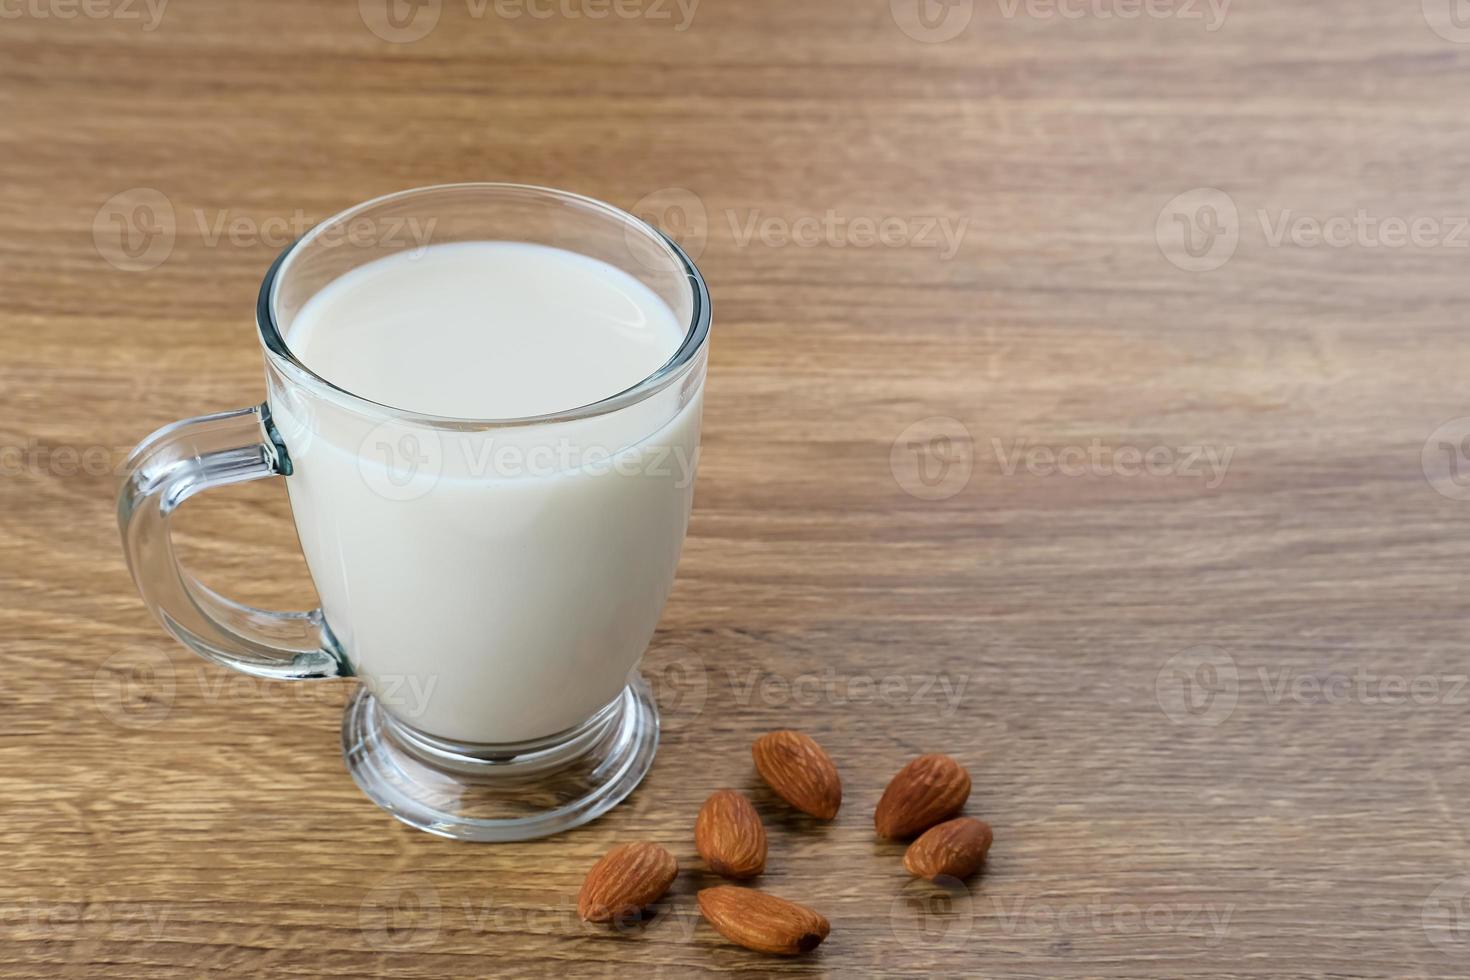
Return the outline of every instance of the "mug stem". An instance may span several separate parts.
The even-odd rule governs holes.
[[[417,731],[392,715],[366,688],[360,688],[345,712],[342,733],[344,756],[349,773],[367,796],[401,822],[439,836],[466,841],[505,842],[538,839],[587,823],[628,797],[651,768],[659,737],[658,711],[648,684],[636,672],[617,698],[585,722],[558,736],[529,743],[498,745],[449,743]]]

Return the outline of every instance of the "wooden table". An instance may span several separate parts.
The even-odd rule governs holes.
[[[430,0],[388,19],[382,3],[204,2],[10,0],[0,5],[0,464],[0,664],[0,974],[19,977],[896,975],[1077,976],[1446,976],[1470,969],[1470,750],[1465,632],[1470,403],[1466,395],[1470,37],[1444,3],[1240,0],[1221,13],[1203,2],[960,0],[917,20],[912,3],[706,0],[692,11],[654,0]],[[341,765],[337,727],[348,684],[274,685],[231,676],[170,645],[137,598],[117,548],[114,473],[132,443],[168,420],[259,402],[263,389],[251,304],[267,263],[295,231],[348,205],[398,188],[464,180],[528,181],[578,190],[654,217],[698,254],[717,304],[700,485],[677,584],[645,666],[663,702],[665,736],[653,773],[625,805],[587,828],[532,845],[456,845],[400,826],[361,797]],[[697,918],[693,816],[707,793],[726,784],[752,791],[773,836],[765,888],[821,908],[834,932],[815,956],[779,962],[727,945]],[[909,881],[897,845],[875,841],[870,814],[889,774],[921,751],[950,751],[975,773],[970,810],[996,828],[987,872],[950,893]],[[183,513],[186,557],[220,590],[270,608],[314,605],[281,485],[268,482],[208,495]],[[687,869],[663,913],[627,937],[576,923],[573,898],[587,866],[616,841],[660,840]],[[848,799],[831,826],[793,820],[754,780],[747,747],[756,733],[794,725],[822,739],[842,766]]]

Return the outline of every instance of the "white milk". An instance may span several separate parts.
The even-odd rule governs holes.
[[[326,618],[363,681],[397,717],[430,734],[459,741],[501,743],[545,737],[577,724],[619,695],[652,636],[672,582],[688,518],[701,409],[701,363],[681,409],[674,388],[630,408],[577,422],[468,432],[372,418],[273,387],[270,404],[295,469],[286,481],[302,545]],[[633,386],[663,365],[681,344],[686,329],[664,302],[638,280],[598,260],[543,246],[504,242],[444,244],[391,256],[350,271],[310,298],[287,327],[286,341],[298,358],[322,378],[361,397],[410,412],[471,419],[527,417],[586,406]]]
[[[668,360],[683,339],[684,327],[658,297],[630,275],[595,259],[550,247],[506,242],[472,242],[430,247],[421,254],[406,252],[363,266],[334,281],[305,305],[291,324],[286,340],[299,359],[329,381],[360,396],[412,412],[462,418],[515,418],[559,412],[596,402],[641,381]]]

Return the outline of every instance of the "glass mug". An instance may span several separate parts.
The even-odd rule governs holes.
[[[688,521],[698,444],[710,318],[709,293],[697,268],[675,243],[633,215],[579,195],[517,184],[463,184],[409,190],[358,205],[317,225],[276,259],[259,292],[257,325],[266,365],[267,399],[259,406],[173,423],[146,439],[129,457],[118,516],[130,569],[145,602],[170,634],[207,659],[257,677],[290,680],[354,677],[361,683],[343,717],[343,748],[347,767],[362,791],[395,817],[422,830],[462,840],[499,841],[537,838],[590,821],[627,796],[650,768],[658,738],[658,711],[637,667],[667,600]],[[425,242],[509,241],[548,245],[600,260],[637,279],[667,305],[685,331],[676,352],[653,373],[612,397],[540,416],[510,419],[450,418],[380,404],[334,385],[296,357],[288,341],[293,318],[307,301],[340,276],[379,258],[425,246]],[[275,476],[284,477],[299,539],[322,606],[309,612],[266,612],[224,598],[194,578],[176,561],[168,527],[172,511],[200,490]]]

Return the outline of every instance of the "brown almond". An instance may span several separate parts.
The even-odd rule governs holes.
[[[909,763],[892,778],[875,811],[875,827],[880,835],[894,839],[911,837],[959,813],[970,793],[971,781],[968,772],[956,760],[944,755],[932,754],[918,757]]]
[[[830,925],[824,917],[806,906],[750,889],[733,886],[717,886],[699,891],[697,897],[700,912],[716,931],[733,942],[759,952],[782,955],[795,955],[813,950],[829,935]]]
[[[633,915],[655,902],[666,893],[677,875],[677,862],[673,855],[661,846],[650,842],[635,842],[617,846],[604,855],[588,872],[579,894],[578,911],[583,921],[606,922]]]
[[[730,789],[722,789],[711,795],[700,809],[695,826],[696,849],[712,871],[727,878],[746,879],[754,877],[764,870],[767,852],[767,835],[753,804],[742,794]]]
[[[757,771],[774,792],[796,809],[822,820],[832,820],[841,806],[842,788],[837,769],[831,758],[814,739],[800,732],[787,730],[769,733],[756,740],[752,747],[752,754]]]
[[[908,849],[904,858],[904,866],[912,874],[932,881],[942,877],[966,879],[980,869],[993,842],[993,829],[985,822],[972,818],[960,817],[937,825],[924,832]]]

